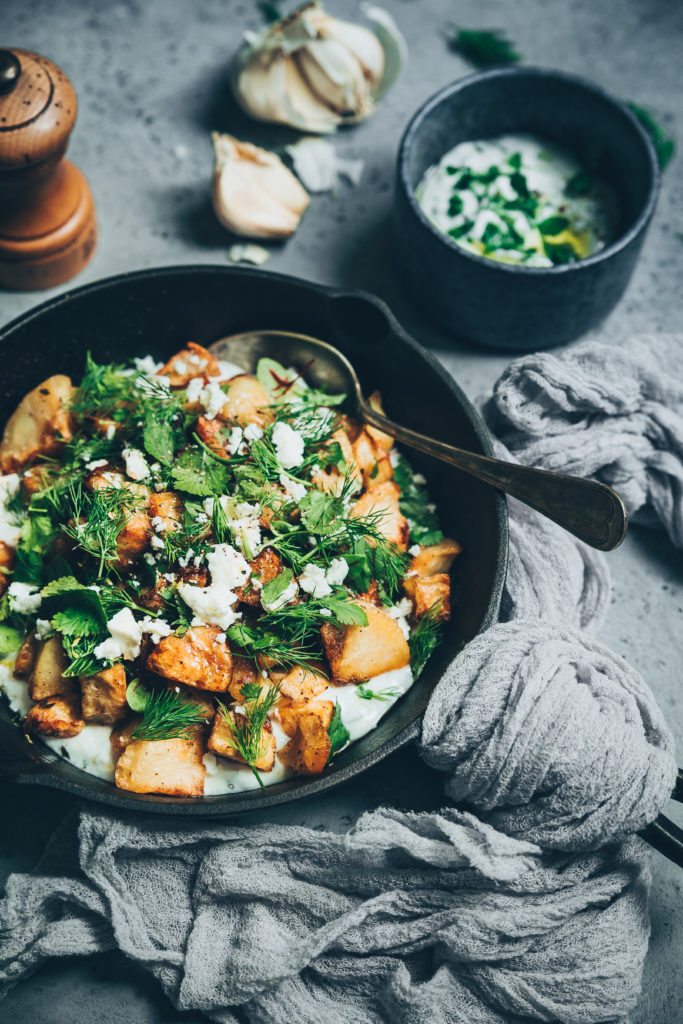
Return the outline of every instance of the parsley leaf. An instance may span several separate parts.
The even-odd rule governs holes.
[[[241,693],[245,700],[256,700],[260,698],[262,688],[260,683],[246,683],[241,688]]]
[[[180,454],[173,467],[171,474],[176,488],[187,493],[202,497],[207,497],[225,493],[228,488],[228,471],[225,465],[210,456],[206,451],[189,450]]]
[[[170,423],[161,418],[155,408],[148,408],[145,413],[143,435],[143,441],[145,449],[149,455],[164,465],[172,465],[174,453],[174,430]]]
[[[273,579],[264,585],[261,592],[262,602],[264,606],[274,604],[292,582],[293,574],[291,568],[285,568]]]
[[[73,606],[58,612],[52,617],[52,624],[53,628],[64,635],[75,637],[98,636],[102,634],[102,624],[100,619],[88,609]]]
[[[320,534],[328,532],[339,511],[338,499],[331,495],[318,490],[313,489],[302,498],[299,504],[301,515],[301,520],[305,527],[312,533]]]
[[[360,626],[366,626],[368,622],[367,614],[363,609],[346,598],[331,596],[320,602],[320,606],[329,609],[332,613],[332,617],[338,625]]]
[[[350,741],[350,734],[343,722],[340,709],[339,704],[335,702],[335,709],[328,728],[328,733],[331,745],[327,763],[330,764],[337,752],[345,746]]]

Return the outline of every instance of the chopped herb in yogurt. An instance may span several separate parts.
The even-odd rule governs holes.
[[[417,198],[425,213],[434,224],[464,249],[500,262],[536,267],[547,267],[574,262],[598,252],[615,237],[618,220],[617,204],[613,192],[601,179],[590,173],[568,152],[557,146],[526,135],[508,135],[492,139],[461,143],[445,155],[438,164],[428,169],[417,189]]]

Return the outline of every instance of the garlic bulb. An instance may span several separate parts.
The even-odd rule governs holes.
[[[373,112],[375,103],[397,77],[406,54],[405,42],[390,15],[378,8],[367,6],[362,8],[373,28],[369,28],[332,18],[318,2],[309,2],[274,24],[255,37],[249,37],[234,59],[232,81],[236,98],[246,112],[260,120],[282,123],[310,133],[333,132],[340,124],[360,121]]]
[[[296,231],[301,217],[310,202],[309,194],[294,175],[276,154],[246,142],[242,142],[229,135],[212,133],[215,160],[212,195],[215,212],[221,223],[236,234],[251,238],[281,238],[290,236]]]

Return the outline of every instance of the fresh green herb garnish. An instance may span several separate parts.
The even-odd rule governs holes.
[[[364,700],[376,700],[382,702],[388,702],[396,697],[400,696],[400,691],[394,688],[386,688],[382,690],[375,691],[370,689],[363,684],[359,684],[356,689],[357,696]]]
[[[331,745],[327,763],[330,764],[337,752],[343,748],[350,741],[350,734],[343,722],[340,708],[338,703],[335,703],[335,707],[333,715],[328,728],[328,733]]]
[[[439,617],[441,606],[440,601],[430,609],[418,622],[411,632],[408,643],[410,649],[411,667],[414,679],[419,675],[434,651],[440,643],[443,631],[443,623]]]
[[[191,737],[198,727],[206,724],[207,716],[206,708],[169,690],[151,692],[145,702],[141,722],[131,734],[132,740],[148,740],[152,741]]]
[[[19,649],[23,639],[23,634],[21,631],[4,624],[0,624],[0,656],[5,656]]]
[[[521,58],[514,48],[513,44],[506,38],[502,30],[493,29],[489,30],[470,30],[452,26],[451,44],[462,56],[476,67],[481,68],[486,68],[505,65],[518,62]]]
[[[411,543],[417,543],[424,546],[429,546],[440,542],[443,538],[436,512],[430,501],[425,485],[415,481],[413,471],[408,462],[402,455],[398,455],[394,470],[394,479],[401,489],[399,504],[400,510],[409,522],[411,531],[410,535]]]
[[[267,744],[263,737],[263,729],[269,713],[277,702],[279,695],[279,687],[274,685],[269,687],[266,693],[248,701],[244,706],[244,711],[233,714],[220,702],[219,709],[228,728],[228,742],[251,769],[261,788],[265,788],[255,764],[267,751]]]
[[[664,130],[656,121],[650,111],[630,101],[627,105],[639,120],[650,136],[654,145],[660,167],[663,171],[675,153],[675,144],[674,139],[666,134]]]

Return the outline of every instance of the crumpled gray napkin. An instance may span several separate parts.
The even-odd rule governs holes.
[[[425,716],[421,746],[424,758],[447,774],[447,793],[469,809],[416,814],[385,808],[363,815],[346,837],[298,827],[154,823],[81,810],[77,838],[71,821],[59,829],[34,873],[11,876],[0,909],[0,984],[9,987],[50,956],[118,948],[151,970],[178,1008],[202,1010],[215,1021],[250,1024],[408,1024],[527,1024],[532,1021],[621,1022],[636,1000],[648,936],[646,846],[630,833],[655,817],[672,789],[675,772],[672,742],[653,697],[638,674],[590,636],[606,612],[610,584],[604,558],[513,501],[511,530],[512,548],[502,621],[467,647],[443,676]],[[505,442],[514,453],[524,448],[522,433],[507,432]],[[614,351],[600,347],[603,370]],[[560,452],[568,440],[557,431]]]
[[[637,336],[615,348],[592,342],[581,343],[560,356],[537,352],[512,361],[497,382],[484,412],[493,431],[520,462],[546,469],[596,478],[618,489],[634,522],[664,526],[673,544],[683,547],[683,373],[683,334]]]

